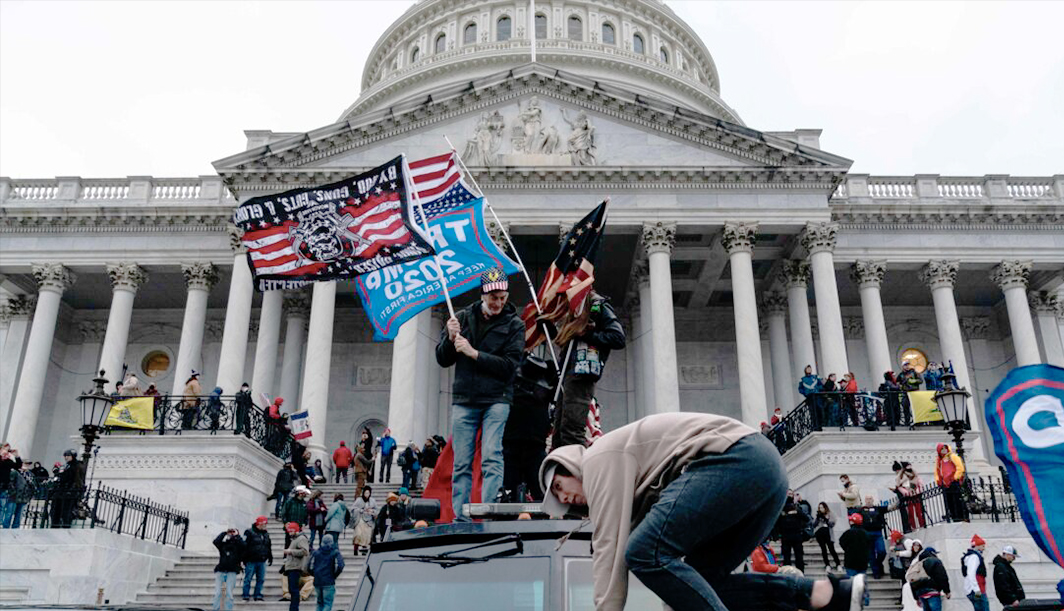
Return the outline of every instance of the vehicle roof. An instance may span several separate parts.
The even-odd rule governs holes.
[[[572,534],[570,538],[578,540],[590,540],[592,529],[589,522],[578,520],[552,520],[510,520],[444,524],[393,533],[387,541],[374,544],[372,548],[373,553],[455,543],[466,541],[480,541],[512,534],[520,534],[523,540],[559,538]]]

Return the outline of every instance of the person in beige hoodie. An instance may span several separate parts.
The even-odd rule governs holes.
[[[621,611],[625,606],[629,570],[672,609],[728,611],[775,609],[843,611],[863,608],[864,576],[844,581],[833,575],[824,581],[774,574],[732,573],[770,533],[785,500],[788,484],[782,461],[771,442],[752,428],[725,416],[690,413],[669,413],[649,416],[600,437],[590,448],[572,444],[552,451],[540,466],[540,480],[545,492],[544,511],[558,518],[570,513],[588,513],[593,527],[592,541],[595,608],[599,611]]]

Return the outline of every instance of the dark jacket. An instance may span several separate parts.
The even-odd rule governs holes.
[[[456,366],[452,395],[452,404],[486,406],[497,403],[511,404],[514,378],[524,349],[524,325],[512,303],[507,303],[500,314],[489,319],[484,318],[480,300],[455,314],[460,324],[461,333],[479,353],[479,358],[475,360],[457,352],[453,343],[448,337],[446,327],[441,333],[441,338],[436,348],[436,360],[441,367]]]
[[[870,507],[866,506],[859,509],[863,519],[863,529],[872,534],[882,534],[885,527],[885,520],[884,516],[885,510],[885,506],[874,506]]]
[[[293,496],[286,501],[282,509],[285,522],[295,522],[304,527],[307,523],[307,516],[306,501],[300,500],[297,496]]]
[[[997,597],[1003,606],[1007,606],[1017,601],[1025,600],[1025,592],[1012,564],[998,554],[993,560],[993,580]]]
[[[391,527],[392,531],[399,531],[411,528],[411,522],[407,516],[407,506],[400,502],[395,504],[385,504],[377,515],[374,533],[382,541],[387,529],[387,520],[391,519]]]
[[[612,350],[619,350],[624,349],[626,342],[624,329],[607,298],[594,294],[587,305],[590,309],[589,321],[594,323],[593,328],[577,339],[598,350],[599,362],[604,367]],[[598,380],[601,375],[585,373],[580,375]],[[573,368],[573,363],[569,363],[569,368]]]
[[[800,508],[789,500],[784,507],[782,513],[777,522],[777,529],[782,540],[787,541],[801,541],[808,521],[808,518]]]
[[[907,391],[913,391],[918,390],[923,382],[921,374],[914,369],[910,369],[902,372],[898,376],[897,380],[902,390]]]
[[[840,536],[839,543],[844,552],[844,568],[861,572],[865,571],[868,567],[871,545],[870,535],[863,528],[852,526]]]
[[[937,592],[950,593],[949,579],[945,567],[936,555],[936,551],[932,548],[927,548],[920,554],[919,559],[923,564],[924,570],[930,578],[917,580],[911,584],[912,595],[918,599],[923,595],[933,591]]]
[[[275,480],[274,492],[288,494],[292,491],[299,482],[299,478],[293,469],[282,468],[278,473]]]
[[[411,470],[420,469],[420,453],[414,450],[413,447],[408,445],[404,449],[400,456],[401,456],[404,462],[402,468],[404,471]]]
[[[242,416],[246,416],[255,407],[250,390],[246,391],[241,390],[237,392],[234,398],[235,405],[240,412],[239,412]]]
[[[435,468],[439,457],[439,452],[433,445],[422,449],[420,461],[422,468]]]
[[[272,564],[273,559],[272,550],[272,545],[268,531],[260,530],[253,527],[244,531],[244,554],[243,558],[244,562],[268,562]]]
[[[227,532],[222,532],[217,536],[213,542],[214,546],[219,550],[220,558],[219,562],[214,569],[214,572],[231,573],[238,573],[242,572],[242,561],[244,554],[244,543],[239,535],[229,537]]]
[[[315,587],[325,587],[335,585],[336,577],[340,575],[346,565],[331,535],[326,535],[318,549],[312,553],[310,564],[310,571],[313,576]]]
[[[12,471],[21,469],[23,460],[19,457],[13,458],[9,457],[0,461],[0,492],[8,489],[11,479],[10,479]]]
[[[531,354],[524,356],[513,386],[513,399],[504,431],[504,444],[518,442],[542,445],[549,434],[551,425],[548,409],[553,397],[557,375],[553,364]]]

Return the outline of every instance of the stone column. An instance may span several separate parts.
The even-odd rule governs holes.
[[[431,310],[424,310],[402,325],[393,344],[392,363],[387,425],[392,429],[392,435],[400,445],[405,446],[411,438],[420,446],[427,431],[426,425],[429,410],[428,383],[430,375],[427,355],[435,349],[435,339],[431,336],[432,320]]]
[[[795,406],[794,391],[798,378],[794,377],[791,367],[786,326],[787,300],[783,294],[776,292],[765,293],[763,300],[763,307],[768,324],[770,353],[774,393],[776,405],[786,410]]]
[[[308,413],[312,434],[308,446],[315,458],[326,458],[327,451],[325,445],[332,347],[333,343],[334,319],[337,282],[316,282],[313,288],[311,309],[300,408]]]
[[[216,380],[216,386],[221,387],[224,394],[234,394],[239,388],[243,380],[247,350],[251,311],[254,288],[252,275],[241,239],[242,232],[234,226],[228,226],[230,244],[234,252],[233,266],[228,299],[226,306],[226,315],[220,355],[219,369]]]
[[[147,279],[146,273],[135,263],[107,264],[107,271],[112,283],[113,294],[102,351],[97,369],[105,372],[104,376],[111,382],[110,390],[114,389],[114,383],[123,381],[122,374],[130,327],[134,299],[138,289]]]
[[[765,383],[752,263],[752,252],[757,230],[757,223],[726,223],[722,235],[722,244],[729,255],[733,300],[733,311],[735,328],[742,420],[748,425],[756,428],[769,414],[764,387]]]
[[[15,383],[18,377],[30,325],[31,314],[36,304],[36,296],[20,295],[7,299],[3,309],[9,318],[8,327],[2,353],[0,353],[0,439],[7,439],[5,434],[14,396]]]
[[[1030,297],[1031,307],[1035,312],[1038,323],[1038,329],[1041,336],[1043,348],[1046,356],[1046,363],[1064,368],[1064,349],[1058,329],[1056,316],[1061,304],[1055,294],[1048,292],[1032,293]]]
[[[837,373],[839,378],[849,370],[833,259],[833,255],[838,227],[838,223],[809,223],[806,227],[801,239],[803,245],[809,254],[813,278],[819,332],[821,345],[822,371],[825,376],[831,373]]]
[[[640,377],[641,385],[640,396],[641,400],[639,414],[640,418],[656,413],[655,406],[657,402],[655,389],[656,373],[657,364],[654,359],[652,306],[651,299],[649,275],[646,265],[646,261],[642,261],[641,269],[637,271],[637,293],[639,304],[639,316],[640,330],[636,333],[640,338],[640,362],[641,366]]]
[[[675,332],[670,263],[670,258],[675,238],[676,223],[658,222],[644,224],[642,234],[644,246],[648,255],[650,286],[653,356],[655,363],[655,398],[654,413],[675,412],[680,410]]]
[[[788,304],[793,360],[793,371],[796,378],[792,381],[797,387],[797,380],[802,377],[806,366],[811,366],[815,374],[818,370],[807,293],[807,285],[810,273],[808,263],[800,260],[786,260],[782,262],[781,275],[785,285]]]
[[[278,350],[283,300],[283,290],[271,290],[263,293],[262,298],[251,387],[254,396],[258,396],[263,393],[271,396],[274,391],[275,374],[277,367]]]
[[[1031,316],[1027,293],[1027,283],[1032,264],[1030,261],[1009,260],[1001,263],[992,269],[991,278],[1004,291],[1014,349],[1017,357],[1017,365],[1022,366],[1042,363]]]
[[[862,306],[863,322],[869,362],[872,377],[869,381],[871,387],[876,385],[885,371],[893,370],[880,292],[881,283],[886,270],[886,261],[863,260],[855,262],[851,269],[851,277],[858,284]]]
[[[305,290],[285,291],[283,297],[286,322],[285,341],[283,351],[280,387],[278,396],[282,397],[285,401],[281,408],[284,413],[292,413],[298,410],[300,399],[299,395],[304,343],[306,335],[306,328],[310,310],[310,300]]]
[[[218,279],[217,269],[211,262],[181,263],[187,290],[186,303],[183,320],[179,348],[175,368],[174,386],[171,394],[180,396],[183,392],[185,383],[193,370],[200,370],[202,366],[202,348],[206,319],[209,292]]]
[[[18,385],[11,412],[7,435],[7,440],[20,450],[20,456],[33,457],[33,445],[52,347],[60,304],[63,291],[75,281],[75,274],[59,263],[33,265],[33,274],[37,280],[39,292]]]

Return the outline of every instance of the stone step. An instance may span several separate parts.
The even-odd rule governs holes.
[[[213,573],[185,573],[167,574],[166,577],[148,586],[149,591],[155,587],[186,587],[195,586],[209,581],[213,583]],[[361,575],[361,568],[356,570],[346,566],[344,571],[337,579],[338,583],[357,583]],[[279,585],[281,576],[276,570],[272,572],[268,570],[266,574],[266,584],[276,581]],[[244,578],[242,573],[238,578],[242,584]]]
[[[214,593],[214,586],[213,581],[195,587],[163,588],[152,590],[138,595],[138,600],[164,600],[201,597],[212,597]],[[280,580],[274,579],[272,583],[264,584],[264,597],[280,598],[281,592]],[[337,584],[337,596],[343,596],[348,597],[353,596],[357,588],[357,582],[345,584]],[[238,581],[235,597],[242,593],[242,581]]]

